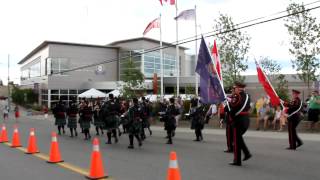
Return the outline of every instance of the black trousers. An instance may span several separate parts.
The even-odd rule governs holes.
[[[237,121],[234,126],[233,130],[234,144],[233,148],[234,150],[234,163],[240,164],[241,166],[241,151],[243,151],[245,155],[245,156],[249,156],[250,154],[249,150],[244,141],[243,136],[243,135],[247,130],[249,126],[249,118],[247,117],[243,117],[239,116],[241,117],[236,117],[235,121]]]
[[[167,131],[168,143],[172,143],[172,138],[174,129],[168,128]]]
[[[297,145],[302,144],[302,140],[298,137],[297,133],[296,128],[300,122],[298,119],[294,119],[292,120],[288,120],[288,130],[289,140],[289,144],[291,149],[296,149]]]
[[[137,140],[140,145],[141,141],[141,140],[139,135],[137,134],[129,134],[129,140],[130,146],[133,146],[134,137],[136,137]]]
[[[230,122],[227,122],[226,125],[226,135],[227,145],[227,149],[228,151],[232,151],[233,149],[233,129]]]
[[[108,143],[111,143],[111,138],[113,134],[113,138],[114,136],[116,143],[118,140],[117,133],[116,129],[112,129],[112,130],[107,132]]]
[[[203,139],[202,132],[202,128],[196,128],[195,130],[196,140],[198,141]]]

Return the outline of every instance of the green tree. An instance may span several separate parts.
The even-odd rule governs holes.
[[[136,67],[134,63],[131,59],[131,58],[127,60],[124,66],[122,80],[124,83],[122,86],[122,91],[121,89],[124,98],[129,99],[130,99],[137,96],[137,91],[141,92],[141,91],[145,90],[143,88],[144,76],[143,74],[138,67]]]
[[[317,79],[316,71],[319,70],[320,62],[317,56],[320,52],[319,44],[320,38],[320,25],[316,23],[316,18],[311,15],[310,11],[306,11],[304,4],[298,4],[293,2],[288,5],[287,10],[288,14],[294,14],[285,19],[285,25],[291,37],[290,40],[291,47],[289,49],[290,54],[294,56],[295,59],[291,61],[293,66],[298,73],[299,78],[306,83],[308,87],[308,91],[310,91],[310,86],[312,82]]]
[[[12,90],[12,92],[11,96],[14,103],[21,105],[25,105],[29,104],[29,105],[34,103],[37,102],[38,98],[38,95],[31,89],[19,89],[19,88],[14,86]]]
[[[222,71],[223,76],[224,84],[226,88],[231,87],[234,81],[244,81],[244,77],[240,75],[240,72],[244,72],[248,67],[247,60],[248,59],[247,55],[249,48],[250,36],[244,33],[239,30],[233,30],[236,28],[231,17],[223,14],[220,14],[219,18],[215,20],[215,27],[219,32],[217,36],[219,51],[220,58],[223,66],[223,73]]]
[[[285,75],[281,74],[279,74],[277,78],[278,84],[277,82],[275,90],[278,95],[280,98],[281,99],[285,101],[289,100],[288,82],[285,78]]]

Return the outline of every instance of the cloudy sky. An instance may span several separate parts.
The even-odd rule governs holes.
[[[20,76],[18,62],[43,41],[47,40],[104,45],[117,40],[140,37],[147,24],[161,13],[162,19],[163,41],[171,42],[175,42],[175,22],[173,18],[175,15],[175,7],[168,4],[160,5],[159,0],[42,0],[0,0],[0,21],[1,25],[0,34],[0,78],[5,84],[7,81],[7,65],[8,54],[10,54],[10,79],[18,83]],[[289,0],[205,0],[178,0],[178,5],[179,11],[194,8],[195,4],[197,5],[197,11],[198,23],[202,28],[197,31],[205,33],[213,30],[214,20],[221,13],[231,16],[236,24],[259,17],[266,16],[286,9]],[[292,72],[290,64],[290,57],[288,51],[288,35],[283,20],[276,21],[244,29],[251,37],[251,48],[249,53],[251,62],[253,57],[268,56],[273,59],[279,61],[283,67],[283,72]],[[194,23],[189,21],[179,21],[179,39],[183,39],[194,36]],[[146,36],[157,40],[159,37],[159,29],[153,29]],[[183,45],[191,49],[187,53],[191,54],[194,53],[195,42]],[[249,69],[245,74],[253,74],[255,70],[251,64]],[[317,0],[295,0],[295,2],[303,2],[306,4]],[[320,9],[316,9],[311,14],[320,17]],[[206,41],[213,42],[213,36]]]

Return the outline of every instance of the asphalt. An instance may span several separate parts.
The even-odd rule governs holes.
[[[224,133],[224,129],[206,129],[204,132],[204,142],[193,142],[194,134],[189,128],[178,128],[173,145],[166,145],[165,133],[162,127],[152,127],[153,131],[153,136],[148,136],[141,149],[136,144],[135,149],[131,150],[127,149],[128,141],[127,135],[122,135],[118,144],[109,145],[105,144],[105,136],[99,136],[100,142],[100,149],[102,154],[104,167],[107,174],[116,180],[161,180],[166,179],[170,151],[176,151],[178,156],[178,162],[182,177],[182,179],[199,180],[224,180],[235,179],[239,180],[256,179],[263,180],[278,179],[299,180],[303,179],[314,180],[320,179],[319,167],[320,135],[316,133],[303,133],[299,134],[304,141],[304,145],[296,151],[289,151],[285,149],[288,145],[287,136],[287,132],[276,132],[248,131],[245,136],[245,140],[253,156],[249,161],[244,162],[242,167],[235,167],[228,165],[232,158],[232,154],[228,154],[223,152],[226,146]],[[58,137],[61,154],[66,163],[75,168],[79,169],[80,173],[58,165],[49,164],[39,157],[31,155],[26,155],[20,150],[11,148],[4,144],[0,144],[0,179],[10,179],[14,180],[21,179],[27,180],[42,179],[71,179],[85,179],[83,174],[88,172],[92,147],[91,142],[83,140],[83,133],[76,138],[70,138],[68,129],[66,134]],[[29,128],[36,128],[36,133],[38,144],[40,151],[43,155],[48,155],[51,137],[51,132],[56,130],[53,124],[52,117],[46,120],[41,116],[23,116],[19,120],[18,124],[22,145],[26,148]],[[9,138],[11,138],[13,129],[14,120],[10,119],[7,123]],[[93,127],[91,134],[94,135]]]

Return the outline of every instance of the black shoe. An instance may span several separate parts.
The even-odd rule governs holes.
[[[65,130],[63,130],[63,134],[65,134]]]
[[[303,142],[297,144],[297,148],[303,145]]]
[[[72,138],[75,136],[71,135],[69,136]]]
[[[152,131],[150,129],[149,133],[151,137],[152,134]]]
[[[79,133],[75,132],[75,136],[78,136],[78,134]]]
[[[244,161],[245,161],[251,158],[253,156],[250,154],[248,155],[246,155],[243,160]]]
[[[139,145],[140,148],[142,146],[142,142],[140,140]]]
[[[233,162],[229,163],[229,165],[240,166],[241,166],[241,163],[240,163]]]
[[[112,142],[110,141],[108,141],[104,144],[112,144]]]
[[[123,133],[119,132],[119,137],[122,135],[122,134]]]
[[[115,143],[118,143],[118,138],[115,138]]]
[[[296,150],[294,148],[288,147],[285,149],[290,150]]]
[[[229,149],[223,151],[226,153],[232,153],[234,151],[232,150],[227,150]]]
[[[134,146],[133,145],[129,145],[128,148],[129,149],[134,149]]]
[[[200,141],[200,139],[195,139],[192,141]]]
[[[173,138],[175,136],[175,132],[173,130],[172,135]]]
[[[167,141],[166,144],[173,144],[172,141]]]

